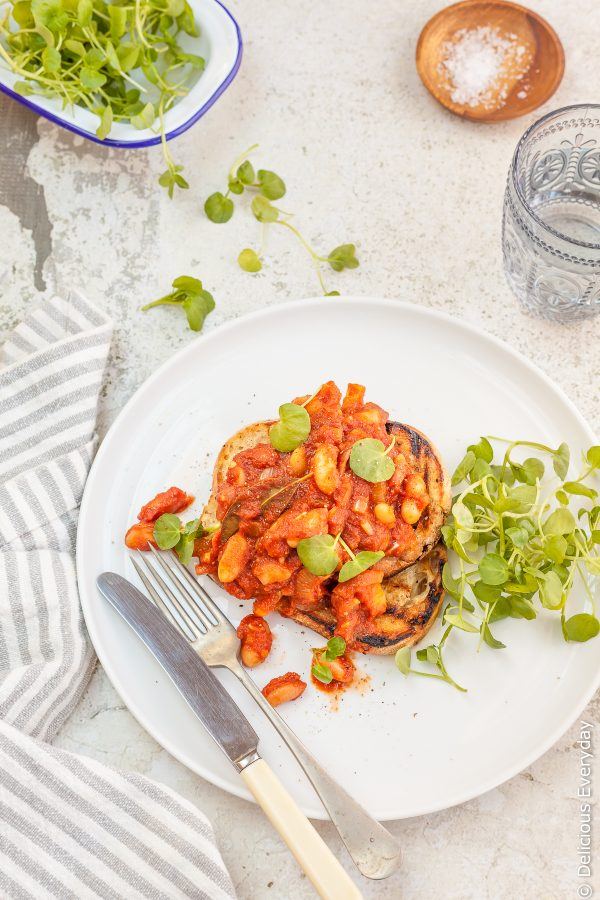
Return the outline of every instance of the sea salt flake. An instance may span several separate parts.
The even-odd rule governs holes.
[[[442,59],[437,71],[446,79],[452,101],[457,104],[470,107],[482,106],[489,110],[504,105],[509,92],[507,78],[520,79],[527,70],[529,63],[527,48],[521,44],[516,34],[502,35],[499,29],[488,26],[481,26],[471,29],[461,29],[454,35],[454,39],[442,44]]]

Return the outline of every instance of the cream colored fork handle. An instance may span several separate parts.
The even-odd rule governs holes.
[[[401,851],[398,841],[388,830],[369,815],[320,765],[279,714],[268,702],[244,668],[239,664],[229,668],[247,689],[270,720],[300,764],[327,810],[350,855],[362,874],[370,879],[382,879],[390,876],[398,867],[401,860]]]
[[[361,900],[362,895],[327,845],[275,775],[265,760],[259,759],[241,770],[241,775],[246,785],[315,888],[322,900]]]

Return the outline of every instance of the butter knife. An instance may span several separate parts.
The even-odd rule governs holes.
[[[258,754],[258,737],[248,720],[210,669],[193,650],[185,638],[137,588],[118,574],[107,572],[98,577],[97,584],[100,591],[150,650],[217,745],[240,773],[242,779],[323,900],[360,900],[362,895],[347,873],[273,772],[265,760]]]

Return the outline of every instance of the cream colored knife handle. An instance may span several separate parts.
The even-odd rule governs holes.
[[[322,900],[361,900],[361,893],[329,848],[286,790],[262,757],[241,770],[241,775],[246,785],[315,888]]]

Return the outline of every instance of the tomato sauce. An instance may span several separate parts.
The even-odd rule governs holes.
[[[340,535],[352,552],[381,551],[387,556],[404,556],[415,543],[415,505],[419,516],[428,503],[422,479],[410,471],[410,463],[393,444],[388,454],[394,465],[393,474],[386,482],[372,483],[353,473],[348,462],[353,445],[363,438],[379,439],[387,449],[394,442],[386,429],[389,414],[376,404],[364,401],[364,387],[351,383],[344,398],[334,382],[326,382],[312,398],[298,398],[292,402],[304,406],[310,417],[311,430],[306,441],[290,453],[279,452],[266,442],[238,453],[217,490],[217,516],[227,533],[218,531],[197,543],[198,573],[215,575],[229,593],[243,600],[254,600],[254,613],[263,616],[281,606],[282,612],[313,609],[330,602],[338,621],[336,632],[350,644],[354,636],[387,607],[382,586],[383,571],[376,565],[341,585],[335,576],[316,577],[303,567],[296,550],[299,540],[320,534]],[[349,559],[346,550],[338,543],[339,567]]]

